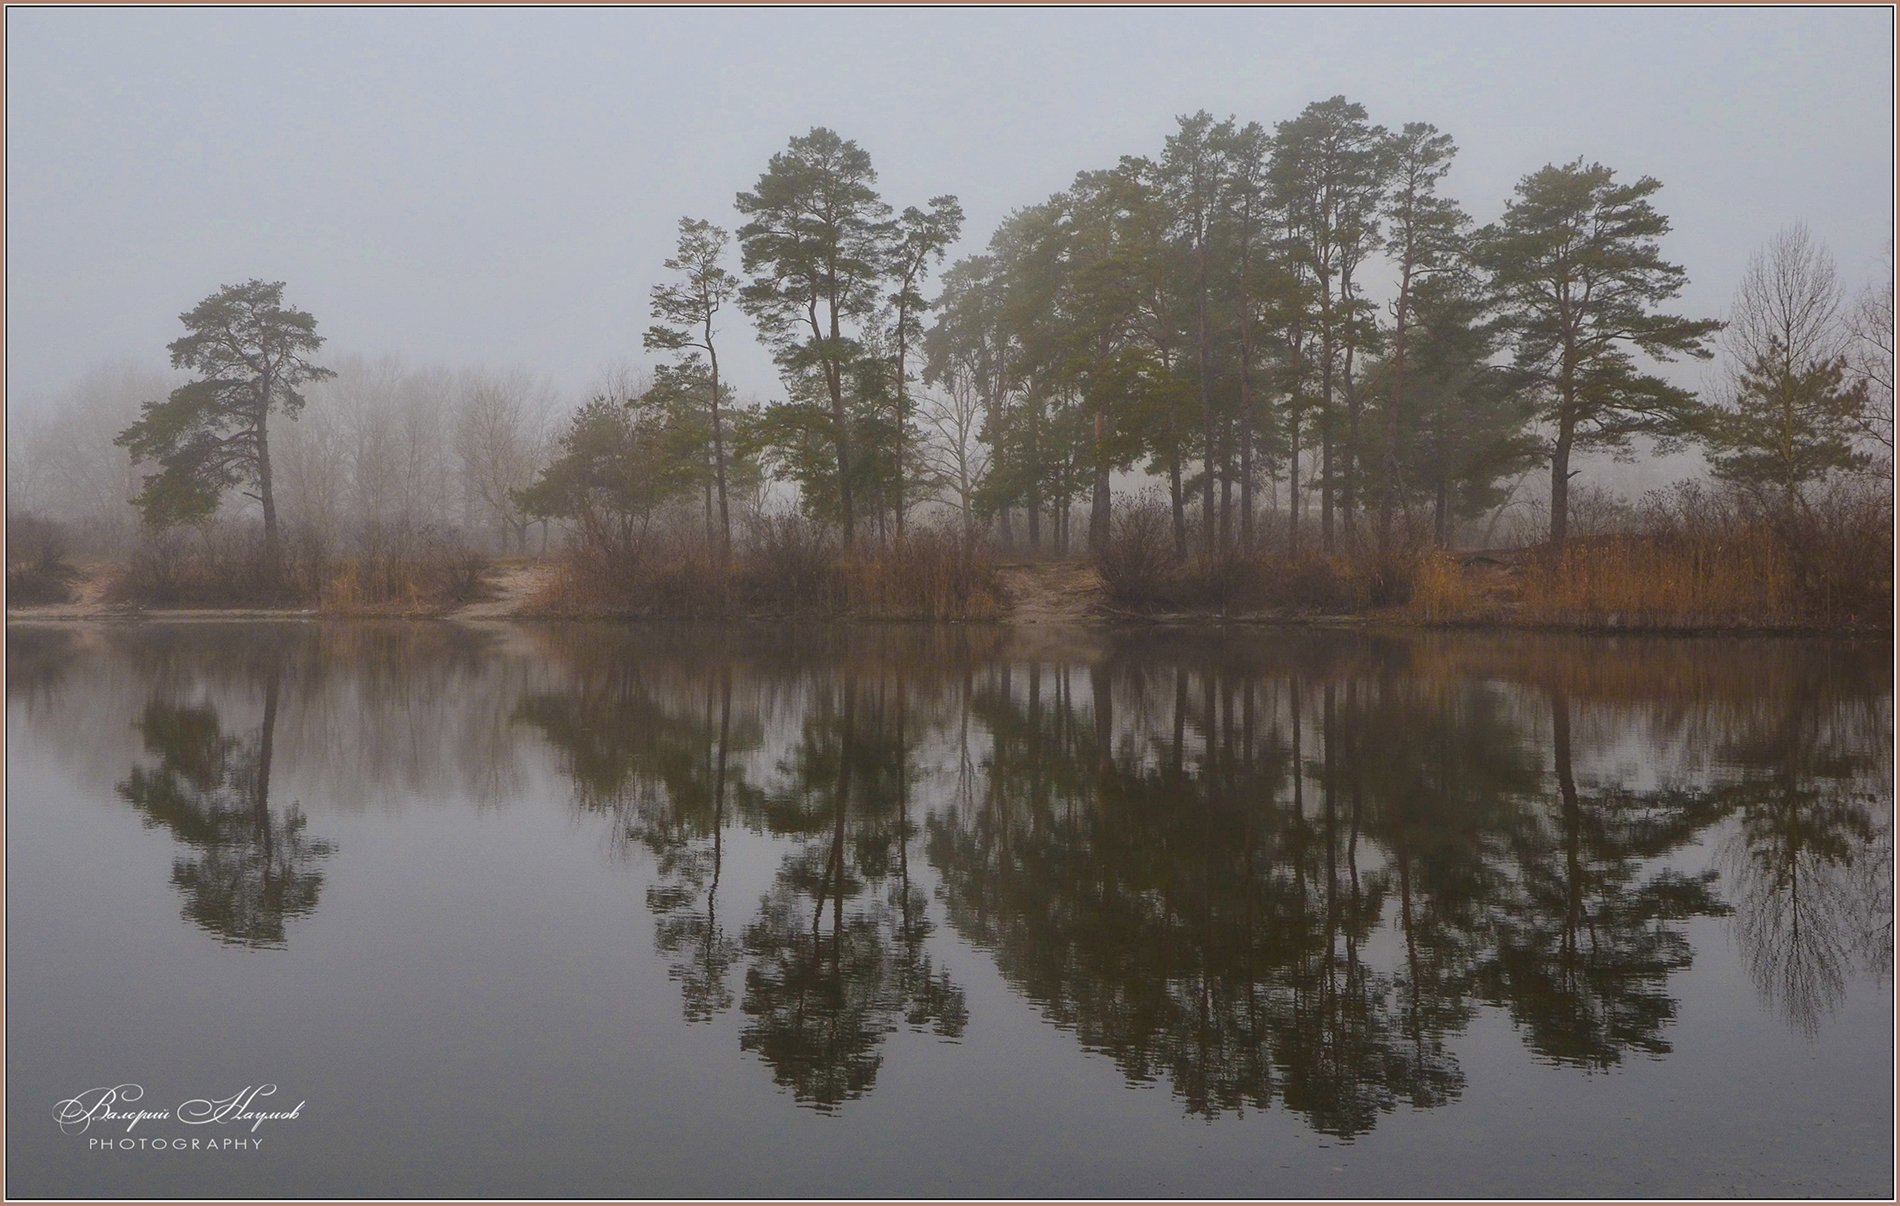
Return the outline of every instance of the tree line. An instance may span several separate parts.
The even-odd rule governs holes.
[[[1009,214],[981,252],[944,264],[962,233],[963,210],[950,194],[897,210],[881,196],[869,153],[824,127],[793,138],[736,202],[737,231],[684,217],[665,281],[651,289],[645,348],[664,357],[651,375],[610,383],[545,440],[527,419],[521,381],[469,385],[456,435],[464,517],[479,513],[519,549],[530,521],[560,521],[586,541],[627,552],[655,519],[695,502],[722,557],[734,544],[734,497],[760,499],[774,481],[795,484],[801,509],[853,544],[899,540],[922,505],[947,505],[967,530],[1070,552],[1072,510],[1084,506],[1089,550],[1107,542],[1117,482],[1143,474],[1165,492],[1175,555],[1354,550],[1450,541],[1458,524],[1497,508],[1528,471],[1548,473],[1548,542],[1564,543],[1577,455],[1703,443],[1719,477],[1794,509],[1828,476],[1892,466],[1891,297],[1874,291],[1850,307],[1828,256],[1800,227],[1786,230],[1755,259],[1727,324],[1672,312],[1688,278],[1659,248],[1671,225],[1655,204],[1661,183],[1577,159],[1523,176],[1497,221],[1481,226],[1442,188],[1458,148],[1431,123],[1376,126],[1363,106],[1335,95],[1276,125],[1184,115],[1156,153],[1081,172],[1065,190]],[[207,519],[234,493],[255,501],[274,558],[283,467],[273,459],[273,415],[291,421],[327,379],[314,317],[285,303],[280,281],[227,286],[185,314],[170,357],[192,379],[143,411],[116,439],[145,472],[134,502],[155,527]],[[779,365],[782,398],[742,408],[719,364],[730,309],[744,313]],[[1734,367],[1716,396],[1702,397],[1657,375],[1660,361],[1710,358],[1725,347]]]

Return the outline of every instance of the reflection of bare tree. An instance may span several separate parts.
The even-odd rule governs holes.
[[[67,724],[121,698],[151,699],[138,728],[152,759],[116,749],[94,773],[187,847],[175,877],[192,921],[232,941],[269,945],[316,903],[322,843],[306,838],[299,814],[269,805],[272,760],[339,801],[370,785],[395,797],[499,789],[470,766],[523,764],[522,733],[537,732],[614,852],[650,862],[650,934],[691,1022],[723,1017],[801,1106],[831,1110],[874,1088],[893,1031],[959,1034],[968,1005],[929,950],[938,908],[1051,1023],[1202,1116],[1280,1106],[1334,1135],[1362,1135],[1392,1109],[1433,1106],[1467,1094],[1458,1041],[1481,1008],[1505,1010],[1539,1058],[1586,1069],[1668,1051],[1677,977],[1691,962],[1688,919],[1723,909],[1692,848],[1700,834],[1735,831],[1721,868],[1738,940],[1763,992],[1798,1026],[1817,1027],[1861,967],[1890,968],[1892,941],[1891,699],[1857,659],[1788,644],[1604,656],[1602,643],[1341,637],[1221,641],[1166,634],[1075,649],[1039,643],[1016,659],[937,630],[705,633],[556,626],[503,646],[440,626],[176,627],[112,631],[76,652],[8,637],[15,686],[45,672],[47,715]],[[226,734],[219,724],[267,654],[283,667],[282,691],[265,689],[262,729]],[[735,897],[739,832],[775,841],[765,890]],[[909,855],[921,828],[941,898]]]
[[[185,707],[151,701],[138,725],[148,750],[159,758],[156,768],[135,767],[117,791],[153,824],[166,827],[193,855],[175,860],[172,880],[185,896],[184,916],[230,944],[275,948],[285,944],[285,920],[310,913],[315,908],[323,877],[310,866],[331,852],[328,843],[305,838],[305,817],[294,805],[280,815],[270,807],[270,784],[281,672],[274,667],[266,679],[262,723],[254,738],[226,737],[211,706]]]
[[[1740,824],[1727,852],[1736,887],[1736,936],[1758,989],[1791,1023],[1812,1037],[1844,997],[1847,976],[1858,959],[1879,972],[1890,966],[1892,930],[1892,841],[1890,804],[1883,824],[1876,817],[1879,755],[1846,737],[1841,717],[1808,701],[1778,711],[1772,725],[1755,726],[1728,742],[1728,757],[1742,766],[1741,780],[1727,790],[1738,806]]]

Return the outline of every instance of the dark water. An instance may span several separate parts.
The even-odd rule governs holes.
[[[1893,717],[1890,644],[1297,634],[1041,638],[964,628],[829,630],[180,624],[8,628],[8,1191],[12,1196],[175,1195],[1890,1195],[1893,1191]],[[55,1103],[122,1084],[171,1118],[59,1127]],[[187,1123],[180,1104],[267,1086],[251,1109],[300,1109],[295,1119]]]

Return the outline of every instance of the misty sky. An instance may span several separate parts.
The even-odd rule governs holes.
[[[1893,220],[1893,27],[1888,9],[857,10],[14,9],[7,11],[7,404],[32,406],[100,360],[131,355],[161,368],[180,313],[227,281],[285,279],[289,302],[315,313],[332,354],[400,352],[409,363],[531,368],[574,399],[610,363],[640,359],[647,299],[682,213],[737,227],[731,203],[793,134],[827,124],[871,152],[886,199],[900,207],[946,191],[960,196],[968,217],[961,253],[980,248],[1005,213],[1064,187],[1077,171],[1158,149],[1176,114],[1203,108],[1272,124],[1335,92],[1365,103],[1374,122],[1434,121],[1462,148],[1447,188],[1482,222],[1496,217],[1516,179],[1546,163],[1582,156],[1665,182],[1657,202],[1676,225],[1664,248],[1692,277],[1683,311],[1721,314],[1749,256],[1779,225],[1802,219],[1832,249],[1850,289],[1885,273]],[[722,357],[743,398],[776,397],[773,367],[735,308]]]

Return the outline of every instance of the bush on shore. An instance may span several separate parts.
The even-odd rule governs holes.
[[[1885,626],[1893,619],[1892,499],[1864,483],[1842,481],[1800,500],[1763,499],[1739,490],[1719,490],[1691,483],[1646,496],[1627,531],[1570,544],[1560,557],[1533,560],[1525,575],[1521,617],[1534,622],[1592,626],[1674,628],[1835,626]]]
[[[57,522],[35,514],[26,513],[8,517],[6,525],[6,597],[9,605],[39,605],[71,602],[74,596],[73,585],[79,573],[67,560],[68,540],[65,528]]]
[[[764,617],[964,620],[996,617],[1001,611],[994,567],[985,551],[951,530],[926,525],[909,530],[903,540],[846,551],[832,530],[799,515],[776,515],[752,523],[723,565],[713,544],[694,527],[682,524],[648,535],[635,556],[609,557],[583,546],[571,548],[529,610],[567,615],[615,615],[660,618],[721,618]]]
[[[1403,543],[1382,554],[1364,544],[1330,556],[1307,549],[1296,555],[1274,548],[1249,556],[1236,551],[1175,557],[1170,516],[1159,499],[1135,498],[1118,507],[1096,564],[1110,601],[1136,612],[1274,612],[1293,615],[1380,614],[1430,624],[1512,621],[1537,625],[1643,629],[1885,627],[1893,616],[1892,499],[1876,485],[1845,478],[1792,500],[1763,498],[1741,490],[1686,483],[1609,512],[1557,555],[1531,547],[1488,559],[1497,569],[1489,576],[1441,549]]]
[[[310,528],[293,528],[282,535],[275,569],[269,564],[261,524],[222,523],[193,529],[151,532],[107,585],[106,597],[113,602],[169,608],[313,608],[327,613],[361,615],[426,613],[472,601],[484,593],[490,561],[451,533],[431,525],[369,525],[341,551]]]
[[[1381,555],[1370,549],[1335,556],[1304,548],[1297,554],[1271,549],[1249,554],[1235,548],[1177,558],[1173,552],[1172,519],[1164,502],[1146,494],[1120,501],[1111,515],[1108,539],[1094,560],[1107,596],[1117,606],[1136,612],[1213,611],[1225,614],[1252,611],[1274,611],[1304,614],[1345,614],[1407,602],[1423,553],[1406,545]],[[1190,535],[1190,547],[1199,547],[1199,540]]]

